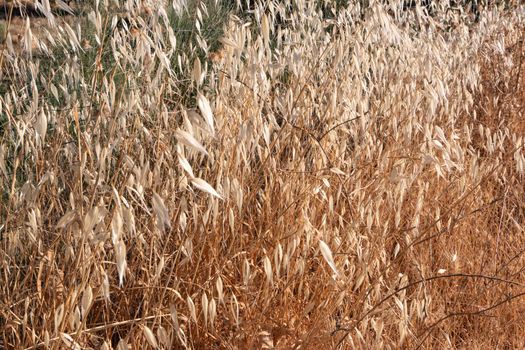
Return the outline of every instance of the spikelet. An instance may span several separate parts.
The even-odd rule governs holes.
[[[175,135],[178,141],[180,142],[191,149],[195,150],[202,153],[206,155],[209,155],[203,145],[199,142],[189,133],[180,129],[175,131]]]
[[[208,100],[204,95],[200,94],[198,96],[198,106],[203,117],[208,127],[210,132],[213,136],[214,132],[215,134],[214,119],[210,104]]]
[[[200,178],[193,178],[192,180],[191,178],[191,183],[198,189],[220,199],[223,199],[223,197],[208,183],[204,180]]]
[[[147,326],[143,326],[143,332],[146,339],[150,346],[156,349],[158,348],[158,344],[155,336],[151,329]]]
[[[325,260],[333,271],[336,276],[339,276],[339,273],[335,264],[332,253],[329,247],[324,241],[320,240],[319,241],[319,247],[322,255]]]
[[[124,283],[124,279],[127,267],[126,254],[126,246],[122,240],[121,240],[114,244],[115,253],[115,257],[117,268],[119,280],[119,286],[122,287]]]

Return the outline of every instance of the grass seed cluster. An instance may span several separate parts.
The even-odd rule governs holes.
[[[424,7],[404,8],[403,1],[240,1],[202,0],[165,2],[156,0],[94,1],[82,17],[71,21],[52,14],[47,0],[40,1],[48,25],[36,29],[27,18],[20,39],[15,41],[7,28],[0,64],[0,342],[5,349],[270,349],[523,348],[525,297],[525,165],[523,112],[525,108],[525,7],[516,5],[483,7],[477,20],[464,8],[436,2],[431,11]]]

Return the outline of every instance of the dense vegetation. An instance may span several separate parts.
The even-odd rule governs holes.
[[[133,0],[119,2],[102,0],[83,4],[76,18],[52,11],[48,0],[40,3],[44,24],[25,17],[16,37],[13,17],[2,23],[3,46],[0,61],[0,347],[20,349],[95,349],[189,348],[201,349],[424,348],[524,348],[525,272],[524,112],[525,104],[525,7],[508,2],[476,9],[437,2],[424,6],[398,1],[309,1]]]

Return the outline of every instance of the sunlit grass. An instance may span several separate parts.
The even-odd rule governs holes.
[[[525,8],[483,8],[477,23],[468,11],[416,7],[403,10],[403,3],[355,2],[257,2],[247,9],[244,3],[204,1],[179,2],[139,1],[116,4],[102,1],[78,23],[58,20],[39,36],[30,25],[19,44],[4,47],[2,68],[10,83],[0,97],[0,257],[0,339],[4,348],[99,348],[103,349],[180,348],[285,348],[523,348],[524,238],[523,136]]]

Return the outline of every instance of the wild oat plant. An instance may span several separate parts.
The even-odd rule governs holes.
[[[525,77],[525,7],[518,5],[481,6],[478,19],[467,8],[436,2],[426,7],[399,1],[275,1],[247,2],[219,1],[97,0],[82,16],[72,20],[54,15],[47,0],[38,3],[47,19],[46,27],[35,28],[28,19],[19,42],[7,32],[1,58],[0,135],[0,347],[7,349],[444,349],[508,349],[525,347],[525,193],[524,189]],[[222,36],[212,43],[202,30],[212,17]],[[231,9],[218,23],[211,10],[219,5]],[[180,15],[190,20],[189,32],[179,30]]]

